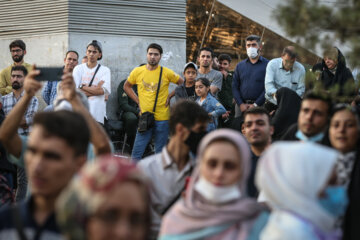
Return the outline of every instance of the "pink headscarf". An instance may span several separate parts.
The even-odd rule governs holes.
[[[193,173],[186,192],[186,197],[177,203],[164,217],[161,228],[160,236],[165,235],[175,235],[185,233],[195,232],[204,228],[217,226],[225,224],[232,224],[229,228],[221,234],[221,239],[246,239],[252,223],[255,217],[257,216],[261,209],[255,200],[246,197],[246,184],[250,169],[250,150],[247,142],[241,134],[235,131],[226,129],[220,129],[212,132],[205,136],[200,145],[198,152],[198,164]],[[239,188],[242,196],[237,200],[223,205],[215,205],[207,202],[196,192],[194,187],[199,178],[199,168],[200,162],[207,147],[213,142],[220,139],[224,139],[232,142],[237,148],[241,157],[242,177],[239,181]],[[218,234],[215,239],[220,239]]]

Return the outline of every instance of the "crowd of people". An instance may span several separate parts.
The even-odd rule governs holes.
[[[230,71],[231,57],[225,53],[216,57],[212,48],[204,47],[199,50],[197,62],[186,62],[181,76],[165,66],[159,65],[164,49],[154,42],[146,48],[146,63],[134,68],[126,79],[118,83],[116,93],[111,93],[111,69],[98,63],[103,57],[102,43],[94,39],[86,45],[86,55],[78,65],[79,55],[74,49],[66,53],[61,81],[48,80],[44,86],[36,79],[42,71],[24,61],[26,46],[22,40],[15,40],[8,46],[14,63],[0,72],[1,113],[0,121],[0,239],[82,239],[97,240],[104,239],[165,240],[178,239],[303,240],[351,240],[360,238],[360,232],[357,224],[360,220],[360,115],[359,92],[343,55],[337,47],[325,49],[322,61],[308,70],[299,62],[295,47],[289,46],[284,48],[280,57],[270,60],[262,56],[261,37],[252,34],[245,39],[247,58],[237,64],[234,71]],[[130,157],[116,155],[107,128],[106,105],[111,94],[115,94],[119,107],[118,112],[132,150]],[[154,144],[154,154],[144,158],[144,153],[150,142]],[[310,73],[316,81],[308,84],[306,76]],[[169,93],[170,83],[178,85]]]

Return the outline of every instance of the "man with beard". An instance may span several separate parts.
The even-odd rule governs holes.
[[[159,44],[153,43],[147,47],[147,64],[136,68],[132,71],[124,84],[124,90],[129,97],[137,104],[139,105],[140,110],[140,114],[150,112],[154,114],[155,124],[145,131],[137,132],[132,153],[132,159],[139,160],[141,159],[147,145],[153,136],[155,137],[155,153],[159,153],[166,144],[168,139],[169,127],[168,121],[170,116],[169,111],[169,91],[168,89],[170,82],[180,85],[185,81],[180,76],[173,71],[165,67],[159,66],[163,51],[162,47]],[[131,87],[136,84],[137,86],[138,94],[137,96]],[[158,91],[158,96],[157,101],[155,101],[157,93]],[[153,109],[156,102],[155,111]]]
[[[250,145],[251,151],[251,155],[252,165],[250,175],[248,180],[248,184],[247,188],[249,196],[253,197],[257,197],[258,191],[254,183],[254,179],[258,160],[260,156],[271,143],[271,137],[274,131],[273,127],[270,123],[270,118],[269,114],[267,110],[261,107],[253,107],[244,112],[244,122],[242,131]]]
[[[6,117],[9,113],[24,94],[23,86],[25,77],[28,73],[27,69],[23,66],[14,66],[11,70],[11,82],[12,92],[2,97],[3,105],[3,109]],[[21,135],[28,135],[30,129],[29,127],[32,122],[34,114],[38,111],[38,99],[34,96],[31,101],[26,111],[24,116],[18,129],[18,133]]]
[[[25,43],[21,40],[16,40],[12,42],[11,42],[9,46],[12,57],[14,63],[10,66],[4,69],[0,72],[0,94],[5,95],[11,92],[12,90],[11,75],[11,71],[12,67],[17,66],[23,66],[27,69],[28,73],[32,68],[32,65],[24,62],[24,56],[26,53],[26,47]]]

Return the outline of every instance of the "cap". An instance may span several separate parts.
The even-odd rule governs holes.
[[[198,68],[196,64],[192,62],[187,62],[189,63],[186,63],[184,67],[184,71],[190,66],[192,66],[197,72]]]
[[[96,40],[93,40],[87,44],[87,48],[90,44],[91,45],[98,48],[101,54],[102,52],[102,46],[100,42]],[[101,60],[102,58],[102,53],[101,56],[98,60]]]

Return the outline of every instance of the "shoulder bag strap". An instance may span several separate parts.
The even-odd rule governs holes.
[[[98,63],[98,67],[97,67],[93,76],[88,86],[90,87],[92,84],[96,74],[97,74],[98,71],[101,65],[99,64]]]
[[[160,88],[162,75],[163,67],[161,66],[160,74],[159,78],[158,87],[157,89],[155,101],[153,109],[153,113],[155,113],[156,106],[159,92]]]
[[[24,228],[23,223],[21,218],[20,213],[18,206],[14,205],[16,206],[12,206],[11,209],[12,214],[13,222],[15,225],[16,230],[19,238],[21,240],[28,240],[24,232]]]

